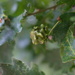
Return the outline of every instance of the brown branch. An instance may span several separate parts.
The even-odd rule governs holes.
[[[23,17],[26,17],[32,15],[33,15],[44,12],[51,9],[55,9],[58,5],[57,5],[44,9],[31,13],[28,13],[28,14]]]

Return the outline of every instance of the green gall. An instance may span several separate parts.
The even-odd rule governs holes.
[[[39,44],[44,44],[48,37],[48,35],[47,35],[49,31],[48,32],[48,27],[43,25],[43,24],[39,26],[35,26],[30,33],[30,38],[32,39],[32,43],[36,45]],[[46,30],[46,28],[47,28],[47,29]]]

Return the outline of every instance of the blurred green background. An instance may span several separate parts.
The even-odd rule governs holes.
[[[56,42],[51,41],[47,41],[45,44],[41,45],[36,45],[32,44],[32,42],[30,38],[30,33],[34,26],[40,26],[41,24],[48,25],[50,27],[51,27],[55,24],[57,17],[64,13],[64,12],[69,11],[67,12],[74,11],[75,11],[75,8],[70,9],[69,10],[67,5],[62,5],[64,6],[59,6],[55,9],[48,10],[44,12],[36,14],[37,15],[31,15],[26,17],[21,21],[23,29],[22,30],[14,39],[15,41],[14,45],[14,49],[10,51],[8,48],[9,48],[9,46],[7,47],[6,48],[7,44],[8,43],[2,44],[4,45],[0,47],[0,49],[2,52],[4,48],[5,51],[4,51],[7,56],[8,54],[8,57],[11,57],[12,54],[12,58],[20,59],[21,60],[26,63],[26,64],[30,66],[30,64],[34,64],[33,63],[38,65],[40,69],[41,70],[47,75],[72,75],[73,71],[68,70],[70,69],[73,64],[72,62],[66,63],[62,63],[61,57],[60,54],[60,48],[58,43]],[[13,18],[20,15],[21,14],[22,14],[26,9],[27,13],[32,13],[39,10],[45,9],[52,6],[59,4],[60,0],[0,0],[0,7],[2,7],[4,11],[5,14],[12,19]],[[0,57],[2,61],[3,61],[2,57],[5,58],[5,55],[4,57],[2,56],[4,55],[0,54],[3,55]]]

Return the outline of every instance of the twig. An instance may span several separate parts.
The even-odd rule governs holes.
[[[28,13],[28,14],[23,17],[26,17],[32,15],[33,15],[44,12],[51,9],[54,9],[58,6],[60,5],[57,5],[44,9],[31,13]]]

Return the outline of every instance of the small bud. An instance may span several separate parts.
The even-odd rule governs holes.
[[[0,75],[3,75],[3,70],[0,66]]]
[[[2,23],[2,19],[0,19],[0,23]]]
[[[4,19],[0,19],[0,27],[2,27],[5,22]]]
[[[49,40],[52,40],[52,36],[48,36]]]
[[[61,20],[59,16],[57,19],[59,22]]]

